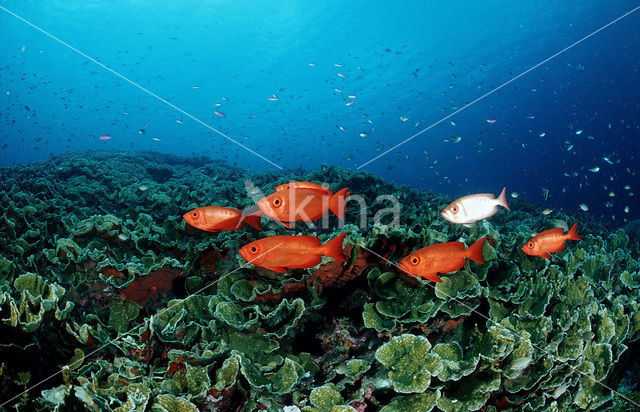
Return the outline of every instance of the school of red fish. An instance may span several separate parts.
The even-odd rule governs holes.
[[[273,193],[259,200],[255,206],[244,211],[218,206],[205,206],[187,212],[182,216],[188,224],[198,229],[211,232],[235,230],[247,224],[262,232],[261,217],[266,216],[290,229],[294,228],[297,221],[313,221],[323,218],[330,212],[343,221],[347,202],[350,193],[346,187],[335,193],[326,186],[310,182],[292,182],[277,187]],[[247,262],[280,273],[286,273],[288,269],[301,269],[314,267],[321,262],[323,255],[342,262],[346,261],[343,251],[343,242],[347,233],[343,233],[323,244],[316,236],[273,236],[257,240],[242,247],[238,252]],[[424,247],[403,258],[396,266],[408,275],[424,278],[437,283],[443,282],[439,275],[455,272],[463,268],[467,259],[480,264],[484,263],[482,247],[487,237],[483,237],[468,247],[457,241],[436,244]],[[506,200],[506,187],[497,198],[491,193],[473,194],[459,198],[442,210],[441,216],[449,222],[470,227],[476,222],[489,218],[497,213],[500,207],[510,210]],[[547,229],[528,240],[520,250],[527,255],[550,259],[551,254],[565,249],[565,240],[580,240],[576,222],[566,234],[562,228]]]

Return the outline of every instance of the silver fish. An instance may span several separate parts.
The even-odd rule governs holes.
[[[498,207],[501,206],[510,211],[506,199],[506,188],[503,188],[501,193],[496,199],[492,193],[475,194],[462,197],[449,204],[446,208],[442,210],[441,215],[444,219],[452,223],[461,224],[467,227],[472,227],[475,222],[491,217],[498,212]]]

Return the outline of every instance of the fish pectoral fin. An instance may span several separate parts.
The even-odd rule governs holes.
[[[432,274],[427,277],[428,279],[433,281],[437,283],[442,283],[442,279],[437,275],[439,274]]]
[[[546,259],[551,259],[551,254],[549,252],[545,252],[540,255],[539,256]]]
[[[281,273],[287,273],[287,269],[281,266],[261,266],[263,267],[270,270]]]

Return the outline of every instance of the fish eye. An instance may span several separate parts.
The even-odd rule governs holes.
[[[529,242],[527,246],[530,248],[533,248],[534,247],[534,243],[533,242]]]
[[[197,212],[193,212],[192,215],[193,217],[197,217],[198,215],[198,213]]]
[[[278,207],[279,206],[281,205],[281,200],[279,198],[275,198],[273,202],[274,206]]]
[[[411,260],[411,263],[415,265],[416,264],[418,263],[419,259],[417,257],[413,257]]]
[[[455,206],[452,206],[451,210],[453,213],[457,213],[459,209],[458,208],[458,207],[454,205]]]
[[[252,253],[256,253],[257,252],[257,248],[254,246],[252,246],[250,250],[251,250]]]

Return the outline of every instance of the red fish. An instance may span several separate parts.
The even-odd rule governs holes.
[[[211,232],[215,232],[238,229],[241,225],[240,220],[242,216],[242,212],[236,209],[216,206],[206,206],[189,211],[182,216],[188,224],[199,229]],[[244,218],[242,223],[246,223],[252,226],[258,230],[262,230],[260,223],[260,216],[248,216]]]
[[[437,273],[447,273],[456,271],[462,268],[465,264],[465,258],[469,259],[484,265],[482,247],[486,237],[483,237],[466,249],[462,242],[450,242],[437,244],[425,247],[409,255],[401,260],[398,265],[399,268],[408,273],[415,276],[423,277],[438,283],[442,282]]]
[[[526,255],[537,256],[547,259],[551,257],[550,253],[554,253],[562,250],[566,248],[565,240],[581,240],[577,231],[577,221],[565,235],[563,228],[556,228],[545,230],[527,242],[521,249]]]
[[[329,188],[315,183],[309,182],[291,182],[289,183],[280,185],[275,188],[276,191],[280,191],[293,188],[298,189],[306,189],[317,190],[332,197],[333,193]]]
[[[292,188],[280,190],[258,201],[257,206],[262,213],[271,218],[280,222],[287,227],[294,228],[294,221],[312,221],[320,219],[328,213],[327,209],[334,213],[339,219],[344,220],[344,216],[346,199],[350,194],[347,187],[332,195],[326,193],[317,189],[300,189],[293,187]]]
[[[246,261],[258,266],[281,273],[286,273],[286,268],[296,269],[309,268],[318,265],[321,261],[322,255],[344,262],[346,261],[342,248],[342,243],[347,233],[342,233],[324,244],[317,238],[312,236],[274,236],[257,240],[242,247],[239,252]]]

